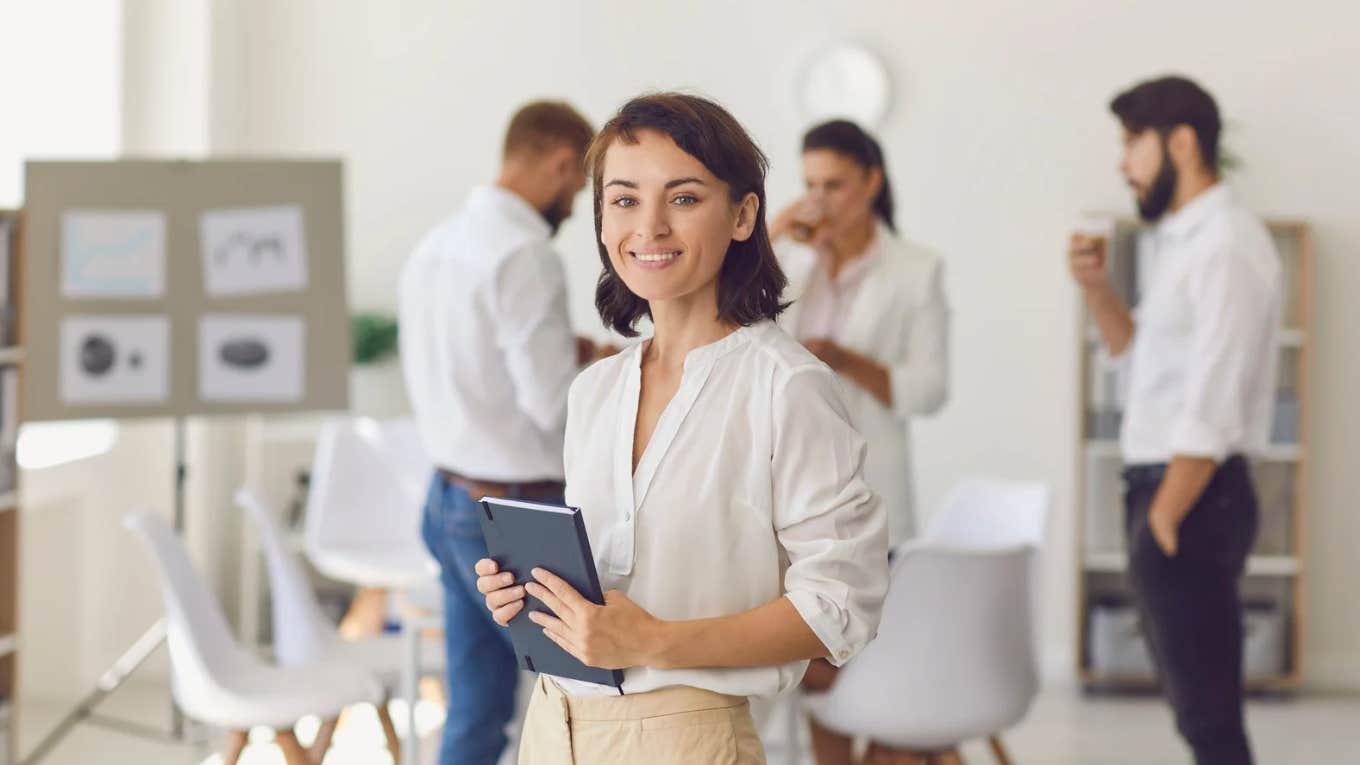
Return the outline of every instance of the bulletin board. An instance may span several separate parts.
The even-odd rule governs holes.
[[[350,331],[346,301],[341,162],[334,160],[238,160],[170,161],[130,160],[99,162],[29,161],[25,170],[21,342],[26,349],[24,419],[30,421],[104,417],[175,416],[347,409]]]

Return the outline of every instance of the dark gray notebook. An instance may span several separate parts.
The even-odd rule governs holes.
[[[483,512],[480,520],[490,555],[502,571],[512,572],[519,586],[533,581],[531,571],[536,567],[548,570],[566,581],[591,602],[603,605],[603,596],[583,520],[578,509],[557,505],[484,497],[480,501]],[[543,634],[542,628],[527,617],[532,610],[552,614],[548,608],[532,597],[526,597],[526,607],[510,621],[509,629],[521,668],[537,672],[621,688],[623,671],[587,667]]]

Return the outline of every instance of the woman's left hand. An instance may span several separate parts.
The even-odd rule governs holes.
[[[809,338],[803,343],[810,352],[834,370],[841,371],[846,365],[848,355],[844,349],[828,338]]]
[[[621,592],[616,590],[605,593],[605,606],[596,605],[585,598],[563,579],[541,568],[535,568],[531,573],[536,581],[526,584],[528,594],[545,604],[555,616],[531,611],[529,618],[544,629],[546,635],[570,654],[588,666],[607,669],[623,669],[629,667],[655,665],[654,650],[660,643],[660,634],[664,623],[647,612]]]

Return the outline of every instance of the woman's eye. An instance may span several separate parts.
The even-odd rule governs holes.
[[[617,207],[628,208],[636,205],[636,201],[634,199],[626,197],[621,197],[612,201],[611,204]]]
[[[673,203],[681,205],[692,205],[698,203],[698,198],[692,195],[686,194],[681,194],[674,198]]]

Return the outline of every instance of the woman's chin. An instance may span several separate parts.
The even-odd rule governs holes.
[[[673,300],[686,294],[683,285],[676,284],[676,280],[656,274],[639,273],[632,273],[623,279],[624,283],[633,294],[640,298],[649,302]]]

